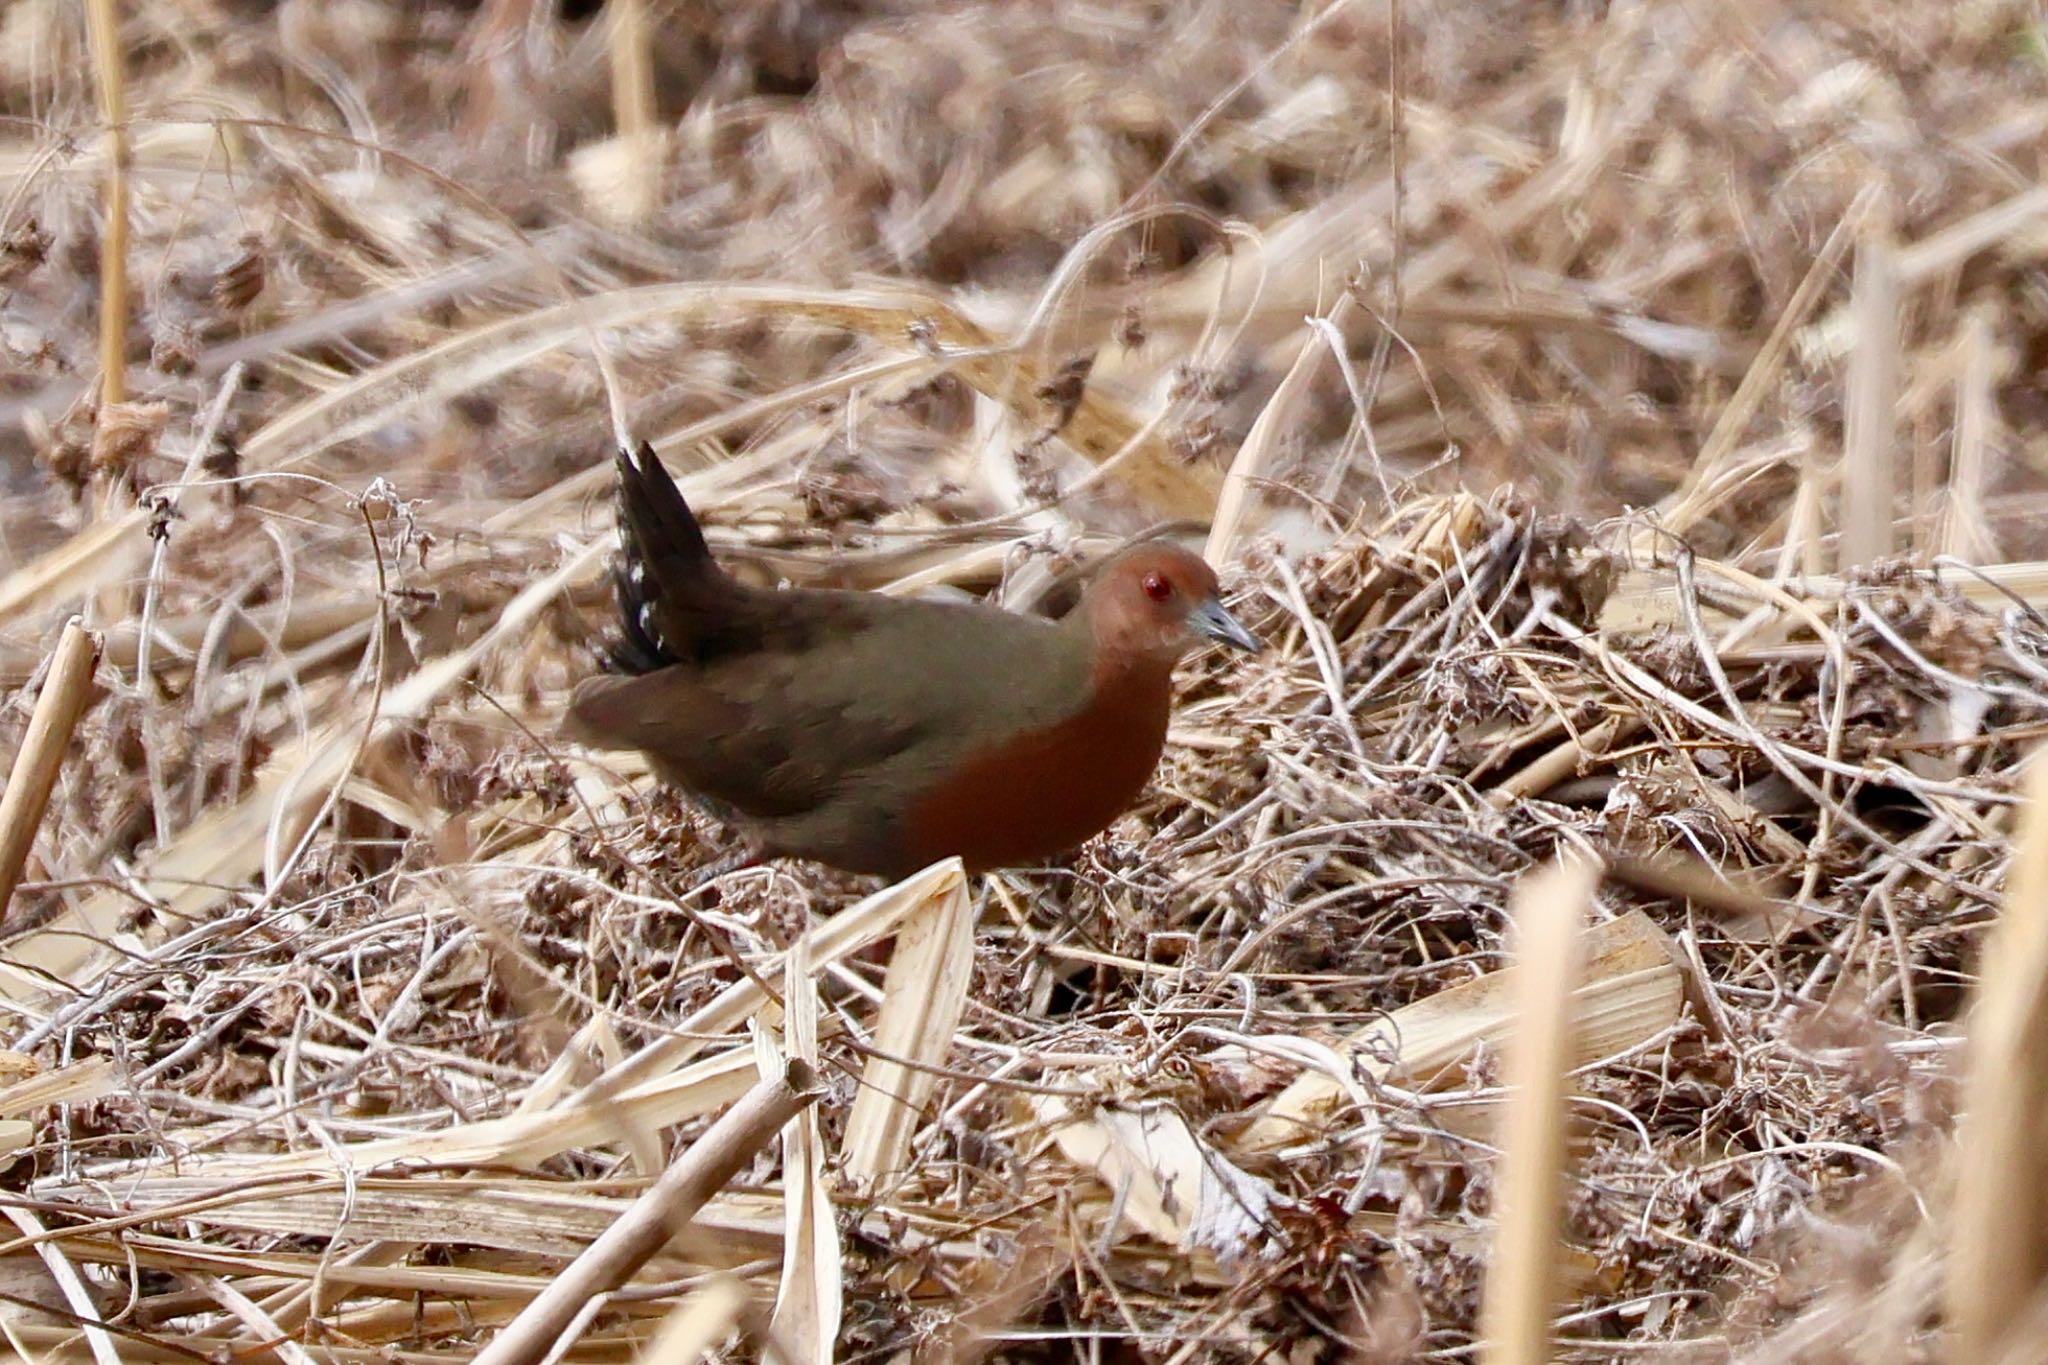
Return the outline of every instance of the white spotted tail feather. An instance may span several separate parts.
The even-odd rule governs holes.
[[[607,652],[613,672],[643,674],[700,657],[707,647],[716,647],[720,609],[745,591],[716,565],[692,511],[650,444],[643,443],[635,455],[622,449],[617,455],[620,555],[613,574],[620,620],[620,635]]]

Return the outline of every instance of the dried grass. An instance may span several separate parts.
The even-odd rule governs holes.
[[[1938,1353],[1950,1237],[1997,1212],[1981,1184],[1952,1220],[1960,1028],[2012,857],[2022,758],[2048,734],[2048,552],[2039,451],[2048,72],[2032,7],[1363,5],[727,6],[146,0],[117,7],[120,84],[76,5],[14,0],[0,17],[0,668],[14,694],[0,736],[18,750],[62,623],[80,611],[108,646],[0,941],[5,1333],[14,1350],[136,1360],[464,1360],[547,1293],[754,1082],[766,1054],[815,1055],[830,1091],[669,1240],[650,1238],[578,1305],[559,1358],[934,1360],[1470,1359],[1494,1223],[1499,1053],[1522,1021],[1501,970],[1513,887],[1560,854],[1604,859],[1569,1041],[1571,1128],[1550,1347],[1560,1359],[1926,1360]],[[622,758],[600,764],[551,738],[608,615],[606,459],[622,432],[654,440],[745,575],[1053,603],[1078,559],[1164,520],[1201,526],[1266,654],[1190,665],[1166,763],[1141,806],[1070,860],[966,883],[944,865],[882,891],[800,865],[718,870],[734,841]],[[2042,1302],[2023,1275],[1997,1281],[1999,1312]],[[544,1350],[563,1319],[507,1343]]]

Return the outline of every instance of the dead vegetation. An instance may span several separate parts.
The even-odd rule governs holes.
[[[2048,732],[2038,368],[2048,330],[2048,69],[2030,5],[954,5],[142,0],[109,8],[122,62],[59,0],[13,0],[0,14],[0,646],[7,741],[25,753],[60,627],[82,613],[105,651],[0,941],[6,1336],[23,1353],[133,1360],[540,1359],[636,1359],[1308,1361],[1469,1359],[1481,1327],[1501,1134],[1548,1149],[1505,1195],[1514,1298],[1486,1311],[1494,1359],[1919,1360],[1952,1321],[1976,1350],[2037,1299],[2031,1172],[2033,920],[2013,919],[1965,1140],[1986,1164],[1953,1195],[1961,1023],[2014,853],[2023,755]],[[943,865],[884,890],[793,865],[701,876],[733,843],[628,764],[562,748],[553,724],[606,625],[607,456],[622,432],[656,441],[732,561],[759,577],[1058,604],[1060,574],[1118,537],[1173,519],[1203,530],[1266,654],[1191,667],[1167,760],[1143,805],[1066,864],[965,882]],[[1608,867],[1576,949],[1556,913],[1549,960],[1578,967],[1569,1010],[1506,973],[1512,889],[1545,863],[1582,854]],[[598,1242],[662,1171],[736,1171],[674,1241]],[[790,1058],[823,1077],[778,1143],[705,1130]],[[1502,1128],[1502,1048],[1571,1082]]]

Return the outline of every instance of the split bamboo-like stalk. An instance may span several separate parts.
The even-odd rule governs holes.
[[[87,702],[100,648],[98,637],[73,618],[64,629],[0,802],[0,911],[3,915],[18,882],[58,774],[75,725]]]
[[[1338,301],[1327,316],[1331,331],[1311,328],[1302,343],[1297,357],[1264,407],[1244,440],[1221,489],[1203,556],[1214,565],[1229,563],[1253,503],[1253,490],[1280,440],[1280,433],[1299,423],[1301,409],[1317,369],[1329,352],[1330,338],[1355,310],[1355,301],[1348,291]]]
[[[1574,992],[1579,1019],[1571,1065],[1583,1065],[1652,1039],[1679,1019],[1687,993],[1681,955],[1668,936],[1638,910],[1590,929],[1585,942],[1586,967]],[[1500,1044],[1520,1025],[1509,973],[1493,973],[1416,1001],[1355,1034],[1343,1049],[1351,1066],[1380,1082],[1424,1090],[1457,1073],[1481,1046]],[[1314,1135],[1337,1110],[1358,1098],[1340,1078],[1311,1070],[1284,1088],[1241,1136],[1237,1145],[1242,1150],[1270,1149]]]
[[[826,1174],[826,1150],[816,1111],[807,1109],[792,1115],[782,1132],[784,1233],[782,1270],[768,1329],[778,1354],[793,1365],[832,1365],[844,1311],[844,1266],[831,1190]],[[776,1049],[764,1029],[755,1034],[762,1075],[772,1076],[784,1055],[791,1064],[815,1069],[819,1060],[818,993],[805,940],[800,940],[786,958],[784,988],[785,1053]]]
[[[937,1078],[930,1068],[942,1065],[948,1055],[972,980],[974,908],[963,879],[922,901],[898,929],[875,1033],[875,1053],[867,1060],[846,1126],[842,1149],[845,1174],[855,1182],[869,1182],[902,1170],[908,1159],[911,1142]]]

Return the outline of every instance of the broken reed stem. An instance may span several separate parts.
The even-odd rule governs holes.
[[[85,708],[100,649],[99,638],[74,617],[65,626],[0,801],[0,919],[4,914],[22,872],[77,721]]]
[[[610,52],[611,81],[616,125],[619,133],[630,138],[638,138],[653,127],[655,109],[651,54],[644,11],[644,0],[614,0]]]
[[[621,187],[621,200],[613,206],[624,222],[635,226],[647,220],[657,200],[661,172],[659,154],[661,142],[655,127],[656,111],[652,57],[645,12],[645,0],[613,0],[609,55],[615,122],[629,173]]]
[[[1897,399],[1900,367],[1901,284],[1890,199],[1881,193],[1868,217],[1856,256],[1850,310],[1854,338],[1845,381],[1845,428],[1842,470],[1840,566],[1844,569],[1871,564],[1892,553]]]
[[[760,1081],[663,1172],[657,1181],[574,1261],[475,1357],[475,1365],[535,1365],[557,1348],[558,1341],[594,1297],[617,1289],[696,1215],[706,1201],[719,1190],[820,1093],[815,1072],[800,1061],[790,1061],[782,1075]]]
[[[898,928],[874,1035],[874,1052],[866,1059],[840,1144],[844,1176],[859,1186],[905,1170],[926,1099],[938,1081],[931,1068],[945,1063],[973,980],[975,906],[962,879],[945,894],[927,899]]]
[[[1487,799],[1498,808],[1506,809],[1519,801],[1542,794],[1566,779],[1584,771],[1586,765],[1605,753],[1620,739],[1632,734],[1645,723],[1640,716],[1613,716],[1599,722],[1576,737],[1563,741],[1499,782]]]
[[[91,50],[102,118],[106,126],[105,223],[101,242],[100,271],[99,356],[101,368],[100,404],[102,409],[125,401],[125,345],[128,304],[127,256],[129,235],[128,186],[130,151],[126,122],[125,79],[114,0],[87,0],[86,9]]]
[[[1549,1358],[1549,1333],[1560,1268],[1560,1212],[1565,1178],[1567,1101],[1576,1012],[1574,993],[1584,960],[1584,923],[1601,872],[1595,862],[1570,856],[1522,881],[1514,896],[1516,1030],[1504,1048],[1504,1073],[1508,1090],[1495,1188],[1496,1224],[1480,1319],[1481,1359],[1488,1365],[1538,1365]]]
[[[1302,408],[1321,363],[1330,353],[1332,341],[1349,322],[1358,305],[1354,296],[1348,289],[1326,314],[1327,327],[1310,326],[1294,361],[1253,423],[1230,466],[1217,499],[1203,556],[1213,566],[1221,567],[1230,562],[1243,521],[1254,505],[1258,479],[1277,451],[1282,432],[1300,424]]]
[[[2030,757],[2024,809],[2000,915],[1984,944],[1977,1001],[1969,1021],[1969,1066],[1957,1149],[1957,1187],[1948,1264],[1947,1309],[1954,1337],[1947,1358],[1956,1361],[1991,1360],[2014,1322],[2021,1321],[2048,1273],[2048,1143],[2040,1134],[2040,1116],[2048,1099],[2048,754],[2038,749]]]

